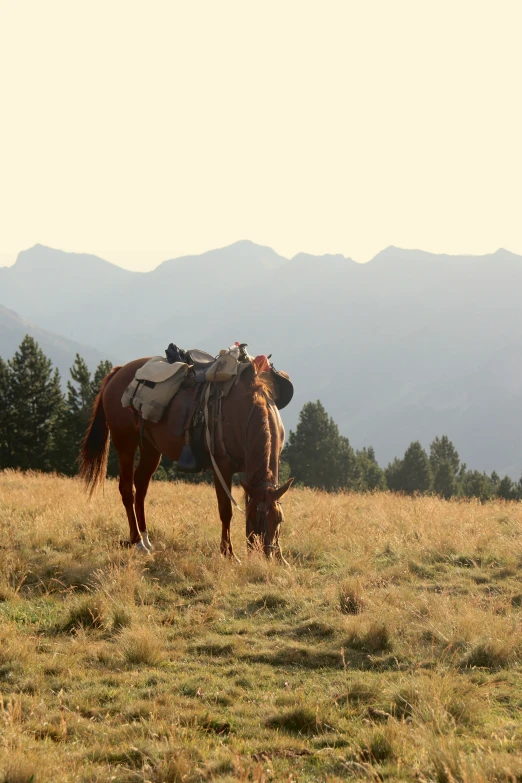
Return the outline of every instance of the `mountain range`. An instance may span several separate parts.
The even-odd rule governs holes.
[[[269,248],[245,241],[203,254],[167,260],[149,273],[130,272],[97,257],[60,251],[38,245],[20,253],[14,266],[0,269],[0,356],[10,357],[26,329],[62,370],[78,351],[92,365],[103,357],[121,363],[140,356],[161,354],[171,341],[185,348],[200,347],[212,353],[237,341],[248,343],[250,353],[271,353],[275,367],[288,371],[295,385],[294,401],[284,412],[285,425],[294,429],[303,402],[319,399],[355,448],[373,445],[381,465],[402,454],[410,441],[419,439],[426,448],[436,435],[448,434],[468,467],[519,477],[522,470],[522,322],[519,293],[522,289],[522,258],[503,249],[485,256],[449,256],[389,247],[364,265],[340,255],[314,256],[303,253],[287,260]]]
[[[85,359],[89,366],[94,368],[102,359],[109,358],[103,353],[86,345],[73,341],[53,332],[39,327],[23,318],[14,311],[0,305],[0,357],[9,359],[15,352],[26,334],[28,334],[35,339],[46,356],[52,360],[54,366],[59,368],[63,380],[69,379],[69,369],[73,363],[77,352]]]

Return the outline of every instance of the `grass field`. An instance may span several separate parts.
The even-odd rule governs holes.
[[[0,475],[0,783],[63,781],[133,782],[381,780],[439,781],[522,781],[522,504],[445,502],[432,498],[410,499],[387,495],[331,495],[296,489],[286,495],[282,544],[289,568],[244,553],[244,519],[235,514],[231,531],[242,565],[223,560],[219,554],[220,525],[212,488],[153,482],[149,497],[149,525],[156,555],[146,559],[117,545],[128,529],[114,480],[89,503],[80,482],[48,475],[6,473]]]

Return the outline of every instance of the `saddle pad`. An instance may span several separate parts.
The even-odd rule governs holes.
[[[137,380],[148,381],[155,383],[160,383],[165,381],[174,376],[184,368],[185,373],[189,365],[183,362],[170,363],[162,357],[156,356],[147,361],[141,368],[137,370],[135,377]]]

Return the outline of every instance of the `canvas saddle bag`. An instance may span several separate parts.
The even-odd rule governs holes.
[[[170,363],[162,357],[156,356],[147,361],[136,373],[134,378],[125,391],[121,400],[123,407],[130,407],[140,414],[144,420],[159,422],[170,402],[179,389],[186,376],[189,367],[188,363],[180,362]]]
[[[205,377],[206,381],[217,383],[223,383],[236,378],[238,374],[239,356],[239,350],[238,346],[231,346],[230,348],[221,350],[215,361],[206,372]]]

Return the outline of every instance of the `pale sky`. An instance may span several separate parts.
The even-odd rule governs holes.
[[[126,268],[148,270],[167,258],[204,251],[246,238],[272,247],[282,255],[340,253],[364,262],[389,244],[437,252],[482,254],[504,247],[522,254],[522,217],[521,0],[316,0],[193,0],[88,0],[0,0],[0,265],[13,263],[18,252],[38,242],[69,251],[95,253]]]

